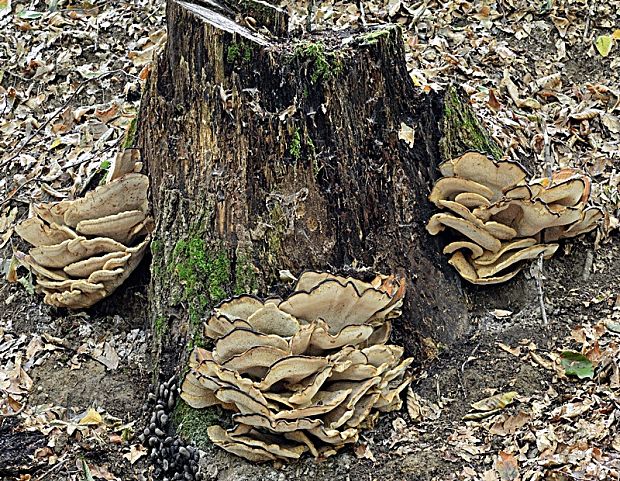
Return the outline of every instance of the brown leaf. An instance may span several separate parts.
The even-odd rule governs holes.
[[[516,458],[512,455],[503,451],[500,451],[496,460],[495,467],[500,477],[500,481],[513,481],[518,478],[519,474],[518,464]]]

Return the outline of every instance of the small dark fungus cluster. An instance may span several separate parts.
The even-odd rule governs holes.
[[[153,466],[153,479],[164,481],[199,481],[202,477],[199,472],[199,452],[196,447],[183,443],[179,436],[173,436],[169,434],[174,408],[179,394],[178,377],[174,376],[167,381],[155,386],[148,395],[147,401],[143,407],[144,412],[150,413],[150,418],[142,433],[138,437],[139,441],[148,449],[150,459]]]
[[[594,230],[605,213],[598,207],[588,205],[590,193],[590,178],[576,169],[562,169],[552,174],[550,178],[528,179],[528,174],[520,164],[510,161],[497,162],[479,153],[469,152],[460,157],[440,164],[442,176],[435,184],[429,198],[438,207],[446,211],[432,216],[427,225],[428,232],[434,236],[448,228],[458,236],[442,252],[451,255],[449,262],[465,280],[475,284],[497,284],[513,278],[523,267],[526,261],[542,256],[548,259],[558,248],[556,241]]]
[[[378,275],[371,283],[324,273],[306,272],[300,278],[293,293],[285,299],[271,298],[263,300],[246,295],[227,300],[217,307],[205,326],[205,335],[214,341],[214,350],[196,348],[191,355],[188,373],[182,385],[181,397],[194,409],[217,405],[233,412],[234,428],[226,430],[219,426],[210,426],[208,433],[211,440],[224,449],[252,461],[285,460],[297,459],[306,451],[317,457],[328,457],[346,444],[356,442],[361,429],[371,427],[379,413],[399,409],[402,403],[399,394],[411,382],[406,370],[413,359],[403,359],[402,347],[387,344],[391,329],[391,320],[399,316],[405,290],[405,280]]]
[[[32,206],[33,215],[18,225],[15,232],[33,247],[28,254],[17,252],[15,257],[25,266],[36,274],[36,288],[45,295],[44,301],[51,305],[75,309],[89,307],[109,295],[123,283],[140,262],[149,244],[152,221],[148,214],[148,201],[147,194],[149,183],[147,176],[133,171],[140,167],[130,150],[119,155],[112,168],[109,182],[88,193],[82,198],[50,204],[36,204]]]

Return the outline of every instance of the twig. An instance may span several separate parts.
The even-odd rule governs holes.
[[[543,323],[546,326],[548,326],[548,320],[545,307],[543,285],[543,252],[538,257],[536,264],[532,266],[531,272],[535,280],[536,284]]]
[[[553,169],[553,157],[551,151],[551,144],[549,138],[546,120],[542,119],[541,128],[543,133],[544,149],[544,165],[545,173],[548,178],[551,178]]]
[[[467,359],[463,362],[460,368],[460,381],[461,389],[463,393],[463,397],[467,397],[467,393],[465,384],[464,375],[464,369],[468,363],[474,360],[474,356],[480,346],[480,342],[478,342],[471,352]]]
[[[121,69],[117,69],[111,71],[105,72],[97,76],[82,81],[76,89],[62,105],[34,132],[7,158],[1,161],[0,162],[0,168],[6,167],[11,161],[17,157],[30,142],[33,139],[47,127],[53,119],[62,113],[71,102],[83,89],[87,84],[94,80],[99,80],[107,76],[117,73],[122,73],[126,74],[128,73]]]
[[[64,465],[68,460],[67,456],[65,458],[59,461],[51,468],[38,477],[36,481],[41,481]]]
[[[582,278],[585,282],[586,281],[590,278],[593,264],[594,256],[594,254],[592,250],[588,250],[586,257]]]

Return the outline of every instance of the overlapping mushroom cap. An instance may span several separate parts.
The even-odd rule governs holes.
[[[191,354],[188,373],[182,386],[181,396],[191,407],[198,408],[219,405],[234,412],[235,427],[229,431],[214,425],[207,432],[213,442],[226,450],[253,461],[298,459],[306,450],[316,457],[328,457],[346,444],[356,442],[360,429],[371,426],[380,412],[401,408],[400,392],[411,382],[406,372],[413,359],[403,359],[402,347],[385,344],[389,337],[392,319],[399,316],[405,289],[404,281],[393,277],[378,276],[370,283],[325,273],[307,272],[300,277],[295,290],[288,298],[261,300],[251,296],[236,297],[219,305],[205,326],[205,335],[214,341],[213,351],[197,348]]]
[[[148,204],[147,193],[149,182],[147,176],[133,171],[137,163],[134,149],[130,149],[118,155],[109,182],[86,194],[83,198],[51,204],[41,204],[33,206],[34,215],[18,225],[16,231],[25,241],[34,246],[27,254],[16,252],[17,259],[35,273],[37,288],[45,294],[45,302],[51,305],[76,309],[88,307],[109,295],[120,286],[140,262],[148,246],[152,220],[148,216]]]
[[[599,207],[587,206],[590,190],[590,178],[575,169],[563,169],[546,178],[528,180],[528,174],[518,163],[510,161],[497,162],[477,152],[469,152],[460,157],[440,164],[440,170],[444,176],[436,182],[429,198],[438,207],[447,211],[433,215],[426,226],[429,234],[436,235],[447,227],[459,234],[459,238],[445,247],[443,253],[452,255],[448,263],[454,266],[462,277],[475,284],[494,284],[504,282],[515,276],[522,268],[525,261],[540,256],[551,257],[558,247],[557,240],[578,235],[593,230],[604,215]]]

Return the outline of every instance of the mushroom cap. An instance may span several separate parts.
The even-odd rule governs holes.
[[[438,201],[443,200],[453,200],[458,194],[465,193],[474,193],[483,196],[489,200],[493,200],[495,196],[494,191],[483,185],[472,180],[454,177],[443,177],[436,182],[429,196],[429,200],[434,203],[439,207]]]
[[[278,305],[279,309],[291,315],[300,320],[311,322],[318,319],[324,320],[329,326],[329,333],[335,334],[341,331],[343,327],[352,324],[359,324],[367,322],[392,303],[392,298],[386,293],[371,287],[360,293],[355,283],[347,282],[344,286],[337,279],[326,279],[308,291],[297,291]]]
[[[598,207],[590,207],[584,210],[581,220],[570,225],[551,228],[545,230],[544,237],[546,242],[550,242],[565,238],[574,237],[584,233],[586,233],[596,228],[598,224],[605,216],[604,211]]]
[[[234,356],[242,353],[254,347],[261,346],[270,346],[282,350],[288,351],[288,342],[280,336],[261,334],[248,329],[240,328],[236,328],[231,331],[216,341],[213,357],[218,363],[223,363],[230,359]]]
[[[483,255],[484,251],[482,247],[477,244],[473,242],[467,241],[455,241],[445,246],[443,250],[443,254],[449,254],[453,253],[458,250],[462,249],[466,249],[470,250],[472,259],[475,259]]]
[[[517,234],[516,230],[508,226],[498,222],[492,221],[488,221],[483,224],[485,230],[489,232],[494,238],[501,240],[510,240],[514,238]]]
[[[474,265],[481,266],[489,265],[494,263],[503,255],[507,252],[512,250],[521,249],[535,245],[538,241],[534,238],[524,238],[502,243],[502,247],[496,253],[486,252],[477,258],[472,257]]]
[[[453,176],[473,181],[485,186],[492,190],[495,194],[495,199],[499,198],[504,191],[524,181],[529,176],[524,167],[517,162],[505,160],[497,162],[483,154],[476,152],[468,152],[460,157],[447,161],[451,164],[450,168],[445,162],[439,167],[443,175],[447,175],[443,172],[452,172]]]
[[[65,212],[64,217],[64,222],[71,227],[76,227],[82,221],[96,219],[124,212],[137,210],[146,213],[148,209],[148,203],[147,194],[149,183],[148,177],[142,174],[130,173],[90,191],[83,197],[72,202]]]
[[[107,182],[117,179],[129,173],[136,172],[136,168],[139,163],[141,157],[139,149],[132,148],[128,148],[117,153],[108,173]]]
[[[51,246],[76,237],[76,235],[71,235],[70,231],[55,229],[48,225],[37,217],[31,217],[18,224],[15,229],[15,232],[23,239],[30,244],[36,247],[45,246]]]
[[[484,228],[465,219],[458,218],[450,214],[440,213],[432,216],[426,227],[428,232],[433,235],[441,231],[446,226],[451,228],[459,232],[477,244],[490,251],[495,252],[501,247],[501,242]]]
[[[471,192],[464,192],[455,196],[454,201],[464,206],[469,208],[488,207],[492,204],[489,199],[479,194]]]
[[[74,263],[99,254],[104,254],[116,252],[125,252],[127,247],[111,239],[97,237],[93,239],[87,239],[84,237],[77,237],[72,239],[68,239],[56,245],[51,245],[41,246],[31,249],[30,254],[35,261],[41,265],[54,268],[62,268]]]
[[[461,204],[455,201],[440,200],[436,203],[441,207],[443,207],[451,211],[461,217],[477,225],[482,225],[482,223],[468,208]]]
[[[505,275],[497,277],[479,278],[475,269],[468,261],[465,257],[462,252],[458,251],[453,254],[448,263],[454,267],[462,278],[473,284],[482,285],[499,284],[511,279],[521,270],[521,266]]]
[[[565,206],[575,206],[580,203],[587,201],[588,194],[586,192],[589,188],[589,178],[586,184],[586,177],[573,177],[559,183],[555,183],[540,192],[536,197],[547,204],[553,203]],[[584,198],[584,193],[586,197]]]
[[[265,334],[275,334],[280,336],[289,337],[294,335],[300,328],[299,322],[291,315],[282,311],[274,303],[266,303],[263,307],[259,309],[246,319],[254,331]]]
[[[559,246],[558,244],[538,244],[515,251],[514,250],[510,251],[503,255],[493,264],[482,266],[477,269],[478,278],[487,278],[499,273],[519,262],[525,260],[537,258],[541,254],[547,258],[553,255]]]
[[[145,213],[139,210],[132,210],[97,218],[83,220],[77,223],[76,229],[78,233],[84,235],[109,238],[126,245],[130,243],[133,239],[133,229],[146,218]]]

